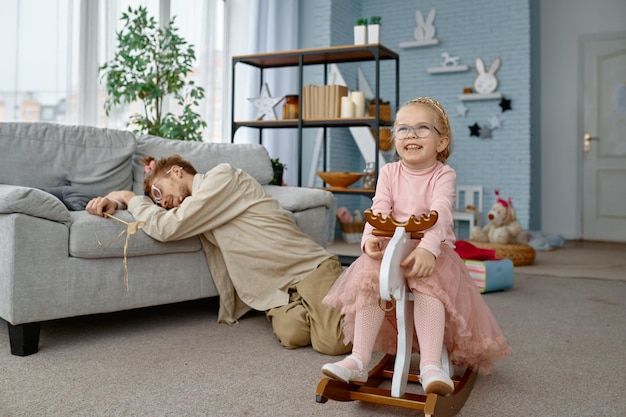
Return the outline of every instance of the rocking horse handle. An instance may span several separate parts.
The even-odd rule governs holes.
[[[433,210],[427,215],[422,214],[418,220],[414,214],[405,222],[400,222],[396,220],[390,215],[384,219],[380,214],[374,215],[370,207],[364,211],[365,220],[374,227],[373,235],[376,236],[392,237],[397,227],[404,227],[406,232],[411,232],[411,238],[416,239],[423,237],[423,231],[433,226],[438,221],[438,213]]]
[[[431,227],[437,222],[438,214],[436,211],[431,211],[428,216],[422,214],[419,220],[413,215],[405,222],[398,222],[390,215],[384,219],[381,215],[374,215],[371,209],[369,208],[364,211],[365,219],[374,227],[373,234],[376,236],[391,236],[392,238],[387,246],[381,263],[380,282],[380,296],[382,300],[390,301],[394,298],[399,299],[401,296],[401,292],[406,286],[403,272],[400,264],[409,254],[412,246],[410,242],[411,238],[419,238],[423,237],[423,231]]]

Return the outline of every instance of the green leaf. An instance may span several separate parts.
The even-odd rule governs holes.
[[[142,134],[147,133],[173,139],[202,141],[202,130],[206,127],[206,123],[196,111],[199,105],[199,100],[204,98],[204,89],[190,80],[186,81],[185,76],[192,71],[196,57],[194,47],[177,34],[178,30],[174,25],[175,16],[165,28],[158,26],[155,18],[148,15],[146,7],[139,6],[136,10],[129,6],[128,11],[122,13],[123,28],[117,33],[118,46],[112,60],[99,67],[100,82],[105,84],[108,96],[104,104],[105,114],[109,115],[112,107],[139,102],[144,113],[130,115],[127,125],[136,133]],[[181,107],[181,114],[162,114],[162,102],[171,94]]]

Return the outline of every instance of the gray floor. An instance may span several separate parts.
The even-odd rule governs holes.
[[[23,358],[10,355],[6,324],[0,334],[0,416],[18,417],[113,416],[252,416],[256,417],[331,416],[341,417],[386,416],[422,416],[418,412],[393,407],[357,402],[315,403],[315,389],[322,376],[320,369],[323,364],[337,359],[317,353],[309,347],[292,350],[282,348],[272,334],[271,327],[263,313],[249,313],[235,326],[217,324],[217,303],[215,299],[47,322],[43,324],[39,353]],[[521,416],[566,417],[626,416],[624,347],[626,343],[626,282],[623,271],[626,245],[569,242],[562,249],[538,254],[535,265],[515,268],[515,282],[512,289],[483,295],[514,351],[511,356],[496,364],[492,374],[479,377],[459,417],[517,417]],[[348,249],[332,245],[330,249],[344,252]],[[593,273],[601,276],[585,277],[580,275]],[[420,390],[419,385],[413,384],[411,390]]]

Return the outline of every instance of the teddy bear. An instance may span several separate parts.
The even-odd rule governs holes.
[[[505,200],[500,197],[499,190],[495,190],[496,200],[494,204],[487,215],[488,222],[484,227],[474,226],[470,232],[470,240],[483,243],[506,244],[518,243],[518,237],[522,230],[521,225],[517,219],[515,210],[512,204],[511,198]]]

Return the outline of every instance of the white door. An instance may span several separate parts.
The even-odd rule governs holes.
[[[583,216],[582,235],[585,240],[615,241],[626,242],[626,34],[620,38],[605,39],[594,38],[584,39],[582,43],[583,87],[583,117],[581,129],[580,145],[583,149]]]

